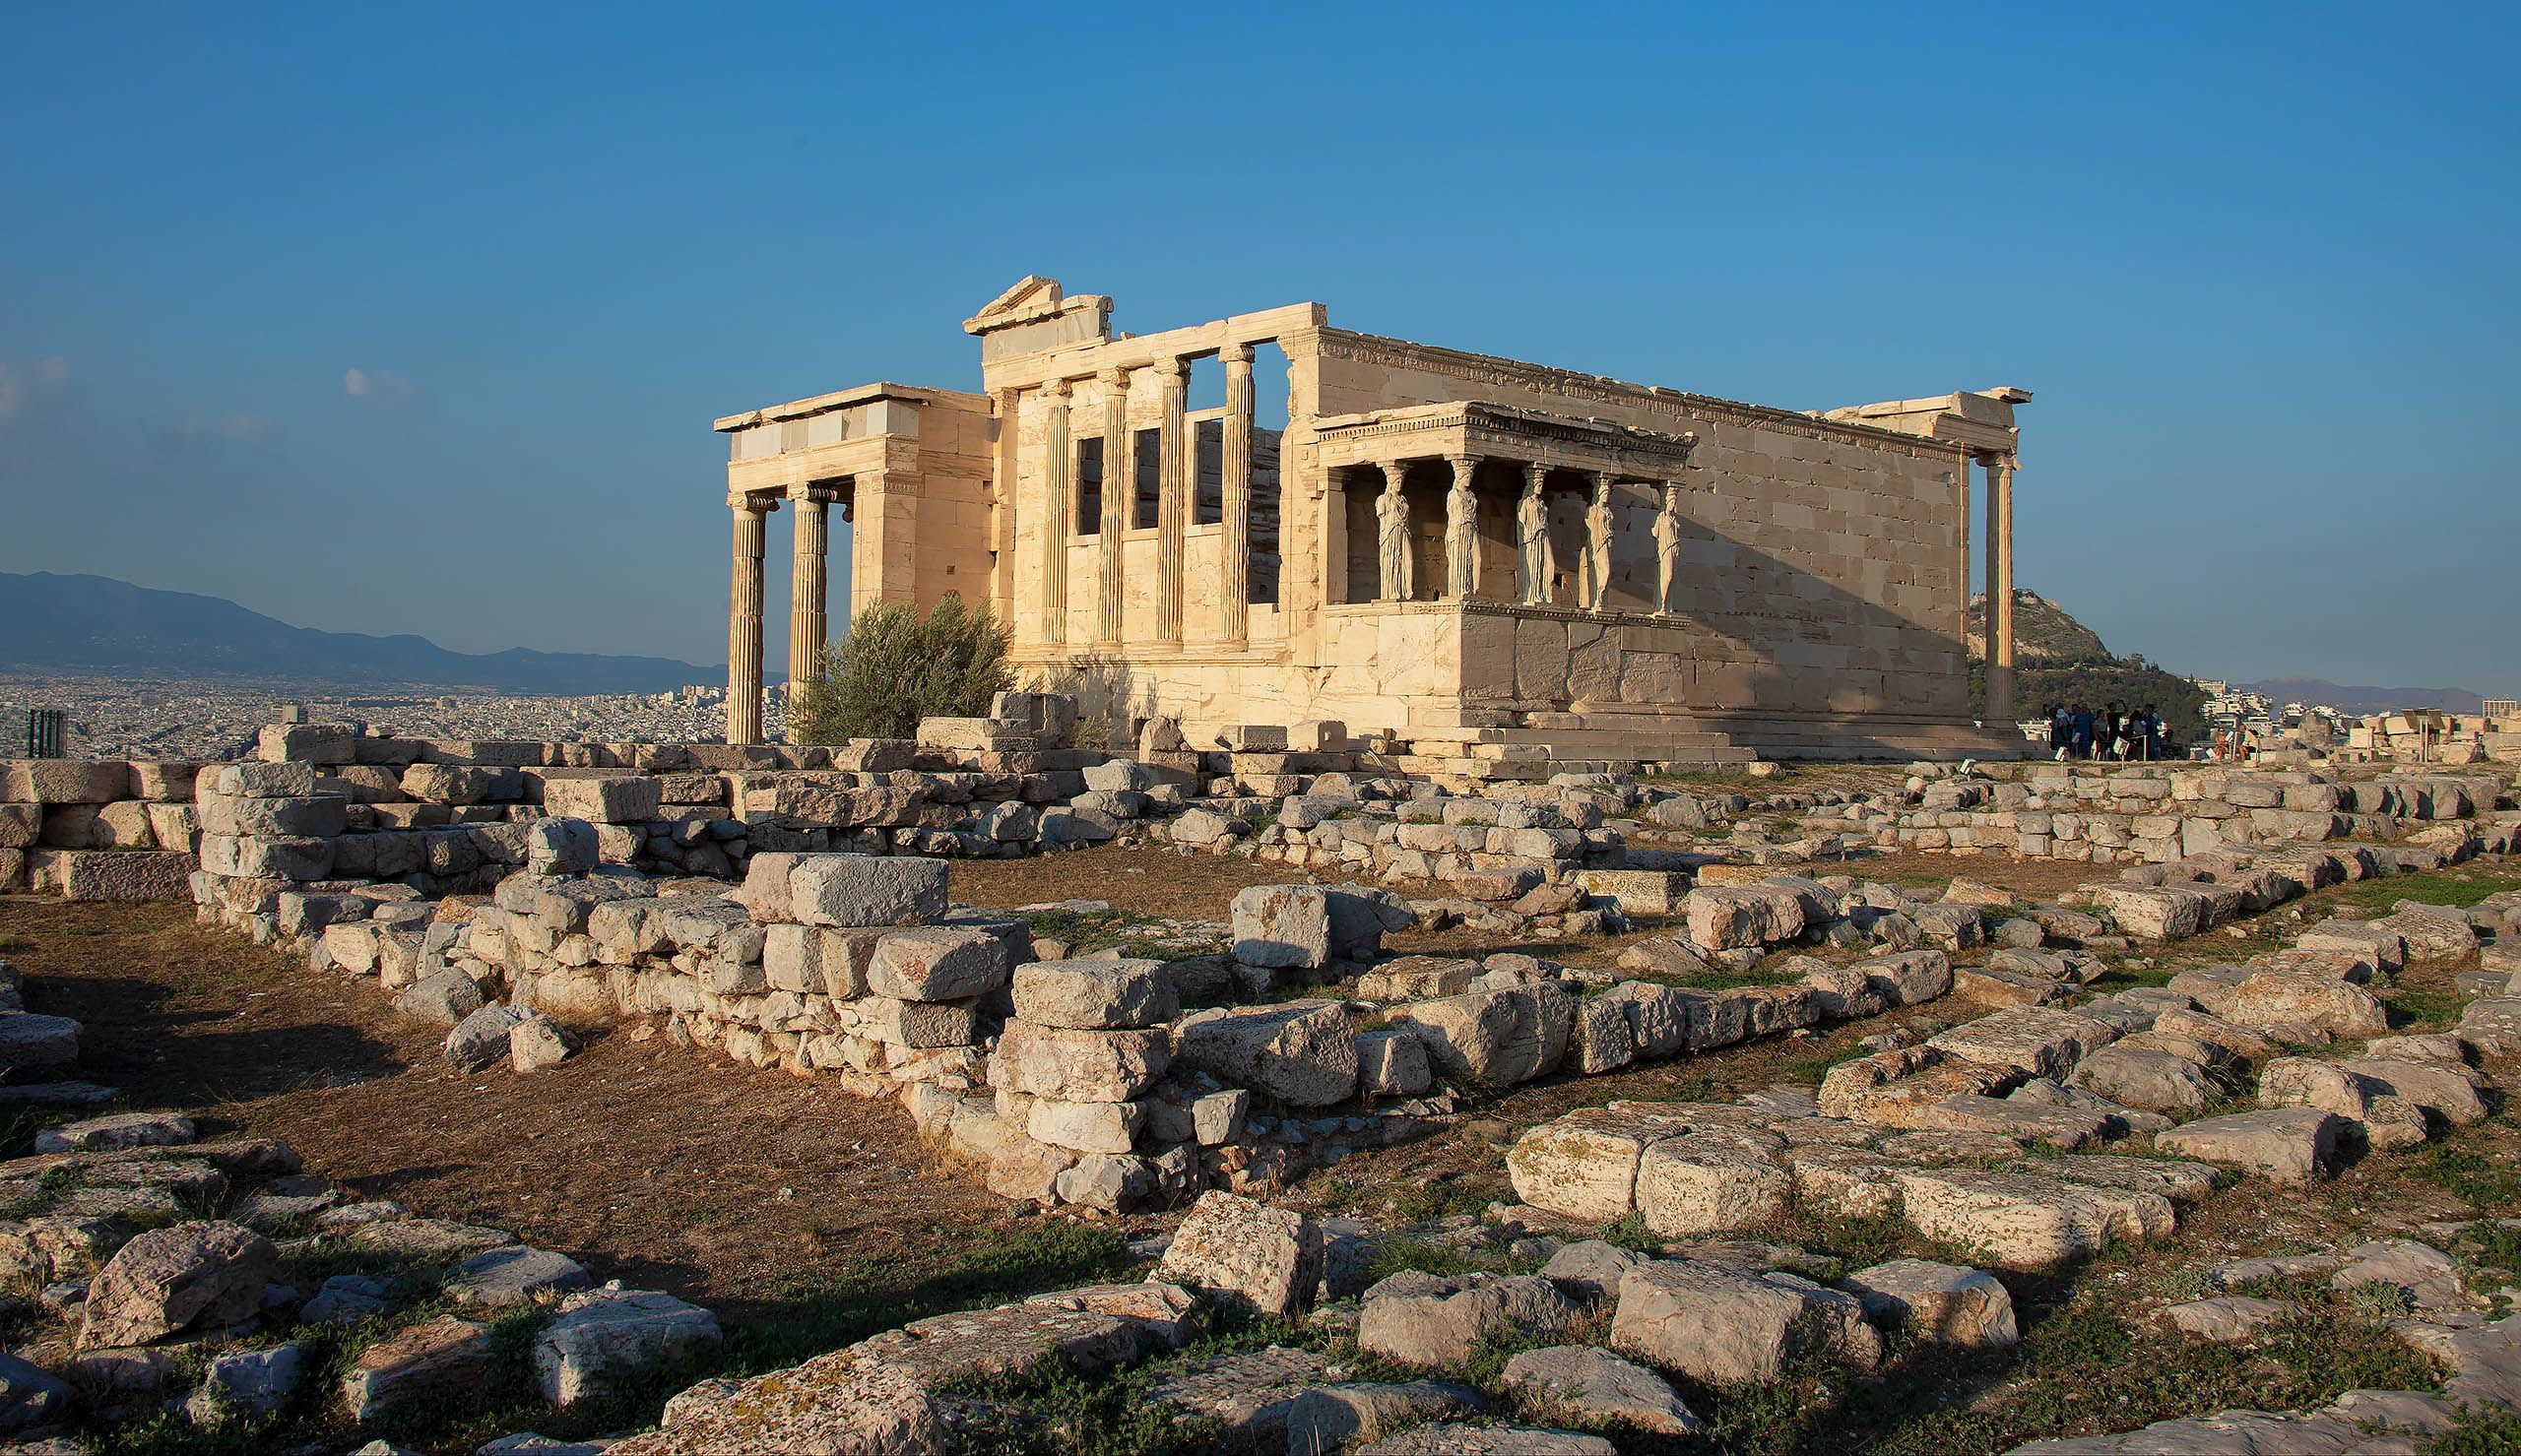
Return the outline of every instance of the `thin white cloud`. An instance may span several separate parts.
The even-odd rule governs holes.
[[[420,392],[416,382],[396,374],[352,367],[345,371],[344,386],[347,395],[383,409],[396,410],[408,408],[418,402]]]

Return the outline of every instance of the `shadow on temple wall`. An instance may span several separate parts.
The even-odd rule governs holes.
[[[1712,695],[1694,693],[1693,715],[1721,731],[1730,718],[1749,726],[1772,713],[1824,716],[1842,722],[1874,714],[1906,720],[1969,721],[1968,660],[1962,632],[1966,567],[1950,589],[1935,596],[1928,617],[1899,612],[1811,570],[1684,513],[1679,519],[1676,626],[1694,639],[1682,654],[1700,666],[1703,682],[1735,664],[1748,675],[1742,683],[1722,685]],[[1620,521],[1614,538],[1613,605],[1650,611],[1658,574],[1650,511],[1637,511]],[[1851,575],[1880,569],[1885,578],[1907,567],[1889,558],[1890,542],[1865,538]],[[1905,750],[1889,737],[1867,738],[1860,729],[1835,734],[1850,748],[1901,757]],[[1859,683],[1878,675],[1885,692],[1867,703],[1850,695],[1849,675]],[[1567,696],[1584,696],[1585,670],[1572,662]]]

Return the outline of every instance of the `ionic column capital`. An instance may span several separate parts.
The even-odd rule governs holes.
[[[1054,402],[1065,402],[1070,399],[1072,391],[1070,380],[1063,378],[1054,378],[1044,382],[1040,387],[1040,393],[1047,399]]]
[[[741,514],[765,515],[778,510],[778,497],[744,492],[737,492],[729,494],[727,502],[733,512]]]
[[[1161,359],[1149,367],[1166,387],[1180,386],[1187,380],[1188,366],[1180,357]]]
[[[1247,342],[1226,346],[1220,352],[1220,358],[1229,366],[1239,364],[1248,366],[1254,362],[1256,355],[1255,347]]]
[[[1099,382],[1108,388],[1127,391],[1132,370],[1126,367],[1116,365],[1105,367],[1097,371],[1096,377]]]

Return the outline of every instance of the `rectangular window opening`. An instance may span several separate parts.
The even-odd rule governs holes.
[[[1101,528],[1104,470],[1103,442],[1098,436],[1079,439],[1075,444],[1074,494],[1076,513],[1073,535],[1080,537],[1098,536]]]
[[[1132,530],[1153,530],[1159,525],[1161,498],[1161,431],[1157,429],[1139,429],[1133,436],[1134,508],[1132,518]]]
[[[1195,525],[1220,524],[1223,519],[1223,447],[1225,428],[1223,420],[1210,419],[1196,422],[1195,433]]]

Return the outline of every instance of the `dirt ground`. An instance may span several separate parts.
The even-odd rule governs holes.
[[[1251,885],[1310,882],[1315,877],[1293,865],[1254,858],[1184,854],[1168,849],[1102,846],[1088,850],[1008,859],[954,860],[949,869],[949,892],[956,902],[1000,910],[1071,899],[1102,900],[1121,910],[1143,916],[1224,920],[1234,893]]]
[[[716,1055],[614,1032],[556,1070],[521,1078],[502,1066],[467,1078],[437,1056],[445,1031],[395,1013],[372,982],[346,981],[195,923],[184,907],[77,905],[14,896],[0,901],[0,951],[29,978],[29,1008],[83,1021],[83,1076],[122,1088],[131,1107],[196,1109],[224,1128],[283,1138],[316,1171],[367,1196],[396,1199],[424,1214],[492,1224],[588,1263],[591,1269],[735,1312],[829,1272],[920,1257],[1014,1221],[974,1179],[941,1171],[897,1106],[847,1096],[835,1087],[741,1066]]]

